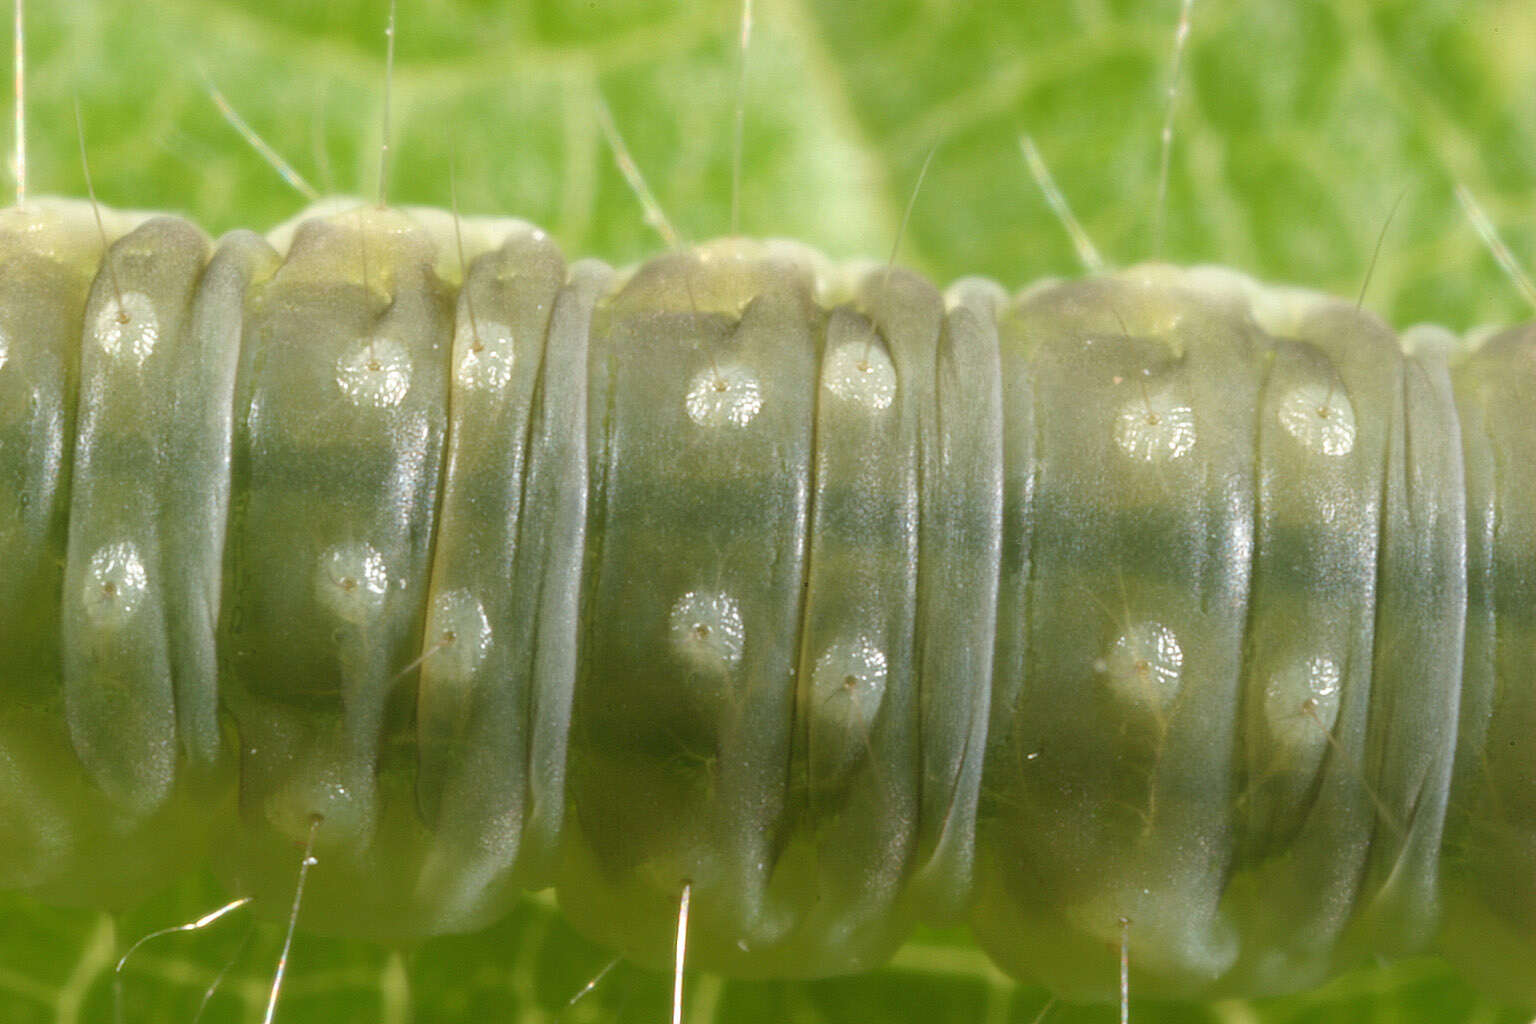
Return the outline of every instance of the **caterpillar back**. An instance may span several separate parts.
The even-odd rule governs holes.
[[[670,255],[625,274],[564,260],[526,225],[472,225],[488,241],[454,282],[441,218],[364,207],[303,218],[271,245],[239,231],[217,245],[176,219],[129,221],[98,266],[76,248],[91,223],[77,204],[8,213],[7,268],[46,309],[10,321],[7,372],[54,404],[13,408],[12,506],[58,494],[19,556],[18,605],[53,605],[24,644],[64,653],[55,671],[17,680],[5,759],[33,768],[6,806],[27,837],[6,883],[113,907],[132,895],[130,865],[176,870],[207,840],[232,889],[280,909],[305,835],[325,865],[305,895],[316,928],[397,943],[484,924],[526,889],[553,883],[577,927],[645,963],[666,946],[683,886],[693,889],[693,962],[746,977],[859,971],[888,957],[916,923],[968,918],[1006,969],[1076,998],[1109,996],[1116,971],[1095,953],[1125,932],[1139,991],[1184,998],[1311,988],[1354,959],[1478,944],[1474,965],[1529,956],[1531,895],[1490,896],[1532,866],[1527,763],[1525,675],[1530,505],[1532,334],[1517,328],[1455,358],[1424,334],[1406,352],[1380,323],[1332,299],[1269,291],[1228,273],[1149,268],[1007,296],[977,281],[946,296],[904,270],[840,268],[798,248],[733,241]],[[31,790],[63,779],[91,802],[37,805]]]

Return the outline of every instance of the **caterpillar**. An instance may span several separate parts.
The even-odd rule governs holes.
[[[1049,237],[1054,239],[1056,229],[1052,226],[1043,226],[1031,237],[1038,237],[1042,239]],[[1005,274],[1001,272],[997,275],[1009,279],[1026,279],[1033,275],[1026,273],[1021,276],[1016,270],[1008,270]],[[1358,271],[1365,261],[1357,251],[1353,264],[1347,271],[1352,273]],[[1505,291],[1502,287],[1496,288],[1486,288],[1487,294],[1492,295]],[[1020,177],[1017,172],[1017,166],[1016,162],[1010,165],[1010,174],[1016,178]],[[625,209],[626,216],[622,219],[626,223],[633,223],[635,218]],[[1474,251],[1472,246],[1468,245],[1467,249],[1468,259],[1463,261],[1463,265],[1471,261],[1470,254]],[[1027,196],[1021,195],[1020,199],[1011,201],[1021,205],[1027,200]],[[579,251],[581,249],[567,245],[568,251]],[[1348,286],[1341,282],[1337,289],[1342,291]],[[1511,319],[1515,314],[1511,311],[1504,319]],[[972,265],[971,267],[961,267],[956,269],[978,269]],[[867,236],[862,241],[866,247],[868,243]],[[1348,263],[1349,259],[1341,259],[1341,263]],[[1463,280],[1471,280],[1470,275]],[[168,29],[162,29],[159,31],[171,31]],[[956,212],[955,217],[962,216]],[[1475,286],[1468,285],[1469,290]],[[616,222],[620,219],[616,217],[614,218]],[[919,233],[922,229],[919,224]],[[1219,16],[1215,16],[1219,22]],[[717,120],[716,123],[724,123]],[[1007,135],[1011,140],[1011,134]],[[298,148],[302,149],[302,143]],[[158,205],[168,205],[163,203]],[[251,222],[256,222],[254,218]]]

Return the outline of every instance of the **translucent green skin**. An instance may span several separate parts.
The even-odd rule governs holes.
[[[175,220],[113,221],[114,244],[97,270],[84,210],[62,205],[0,222],[9,369],[25,383],[0,406],[0,479],[20,517],[0,592],[17,662],[0,726],[5,886],[110,907],[211,855],[234,890],[286,907],[298,848],[312,836],[322,864],[305,898],[311,928],[399,943],[494,920],[526,889],[554,884],[577,927],[645,963],[666,961],[682,885],[692,885],[691,964],[746,976],[826,975],[880,964],[918,923],[968,918],[1001,966],[1077,999],[1110,997],[1123,937],[1137,993],[1193,999],[1307,988],[1360,957],[1444,947],[1518,997],[1536,930],[1530,630],[1535,347],[1523,330],[1495,337],[1448,371],[1444,339],[1421,332],[1411,353],[1349,305],[1257,287],[1229,274],[1156,268],[1009,297],[981,281],[940,293],[901,270],[837,270],[797,247],[734,241],[658,260],[625,277],[593,262],[568,267],[549,241],[525,224],[468,223],[462,288],[453,226],[441,214],[360,209],[311,218],[265,241],[239,232],[217,245]]]

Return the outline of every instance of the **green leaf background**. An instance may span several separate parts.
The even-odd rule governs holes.
[[[1017,137],[1030,132],[1087,229],[1110,261],[1214,262],[1352,297],[1362,286],[1377,237],[1400,196],[1365,303],[1398,327],[1429,319],[1460,329],[1530,317],[1518,291],[1493,262],[1453,197],[1458,182],[1479,199],[1524,264],[1536,242],[1536,11],[1527,0],[1198,0],[1184,66],[1161,246],[1154,202],[1178,0],[760,0],[748,62],[740,231],[801,239],[839,257],[898,258],[942,281],[979,273],[1012,285],[1080,271],[1066,235],[1026,173]],[[448,206],[451,174],[464,212],[518,215],[547,227],[570,253],[629,263],[660,248],[607,151],[594,112],[604,96],[664,208],[688,240],[727,233],[731,226],[731,140],[737,77],[735,0],[401,0],[389,184],[391,201]],[[304,203],[222,120],[204,87],[204,72],[252,124],[322,190],[376,194],[381,116],[383,0],[33,0],[29,13],[29,183],[34,191],[83,195],[71,104],[79,98],[97,192],[108,205],[182,211],[211,230],[269,226],[296,213]],[[668,1012],[668,980],[621,964],[572,1009],[563,1006],[610,958],[569,932],[548,900],[534,899],[486,935],[439,940],[403,953],[301,936],[278,1020],[284,1024],[428,1021],[658,1021]],[[690,976],[689,1021],[1032,1021],[1047,996],[1003,979],[961,935],[923,934],[887,969],[848,980],[751,984]],[[111,962],[128,941],[203,913],[224,899],[210,879],[183,881],[118,919],[0,896],[0,1022],[112,1022]],[[237,916],[204,933],[156,940],[134,959],[122,986],[125,1022],[191,1021],[216,974],[232,963],[202,1020],[257,1021],[280,937],[271,925],[252,929]],[[1367,970],[1303,998],[1202,1007],[1134,1006],[1133,1021],[1518,1021],[1530,1016],[1485,1001],[1442,966],[1431,961]],[[936,153],[906,234],[895,237],[920,167]],[[1053,1008],[1049,1020],[1112,1021],[1113,1008]]]

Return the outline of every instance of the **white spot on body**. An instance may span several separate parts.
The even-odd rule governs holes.
[[[494,391],[503,388],[510,382],[516,360],[516,345],[511,328],[503,322],[476,320],[472,323],[466,317],[459,320],[456,329],[456,351],[460,353],[456,365],[456,380],[463,387],[470,390]]]
[[[148,574],[136,545],[129,541],[120,541],[103,546],[93,553],[88,564],[82,595],[82,601],[87,617],[94,626],[103,629],[116,629],[127,623],[138,610],[148,589]]]
[[[433,602],[428,622],[425,667],[434,677],[456,682],[468,680],[484,661],[492,642],[492,630],[482,604],[468,590],[456,589],[439,594]]]
[[[888,660],[885,652],[867,637],[860,637],[834,642],[818,657],[812,674],[813,712],[820,724],[846,736],[861,737],[868,735],[884,697],[888,676]]]
[[[355,405],[382,408],[397,406],[403,401],[410,388],[412,367],[409,355],[404,346],[391,338],[377,337],[363,340],[342,354],[336,363],[336,380],[339,388]]]
[[[354,787],[349,780],[350,774],[346,767],[327,762],[324,749],[295,760],[288,776],[263,800],[263,810],[268,821],[280,832],[296,843],[307,843],[313,833],[318,844],[340,845],[368,837],[373,825],[373,793]],[[323,822],[323,829],[316,829],[316,817]]]
[[[685,399],[685,408],[690,420],[702,427],[717,427],[727,425],[743,427],[749,424],[762,408],[763,402],[760,384],[755,374],[748,368],[733,364],[704,370],[695,375],[691,381]]]
[[[1114,432],[1115,444],[1128,456],[1135,460],[1148,463],[1179,458],[1191,450],[1196,442],[1196,429],[1193,410],[1165,391],[1132,400],[1123,406],[1116,418]]]
[[[823,373],[824,386],[835,396],[862,406],[871,411],[881,411],[890,407],[893,403],[897,387],[896,375],[889,356],[881,346],[873,342],[856,342],[845,343],[827,355]]]
[[[1282,749],[1295,755],[1321,749],[1337,720],[1341,697],[1341,668],[1334,660],[1318,656],[1296,661],[1276,672],[1266,686],[1264,703],[1265,719],[1271,737]]]
[[[1325,456],[1345,456],[1353,450],[1356,434],[1356,423],[1352,406],[1342,388],[1315,383],[1298,385],[1284,396],[1279,406],[1278,418],[1285,430],[1308,451]]]
[[[0,327],[0,369],[2,369],[8,364],[11,345],[11,341],[9,333],[2,327]]]
[[[388,587],[387,567],[381,554],[370,545],[359,541],[331,547],[321,554],[316,567],[314,582],[317,598],[322,605],[342,620],[357,624],[363,624],[374,618],[383,607]]]
[[[98,312],[91,325],[91,336],[102,351],[114,359],[140,367],[153,352],[160,339],[160,324],[152,300],[142,292],[130,291],[108,299]]]
[[[1116,639],[1094,666],[1118,696],[1129,702],[1157,710],[1166,709],[1176,698],[1180,689],[1184,653],[1175,633],[1161,623],[1150,621],[1134,624]]]
[[[723,672],[736,666],[742,658],[745,642],[745,627],[737,602],[727,594],[710,591],[688,591],[673,604],[669,619],[669,630],[673,648],[683,659],[699,669]]]

